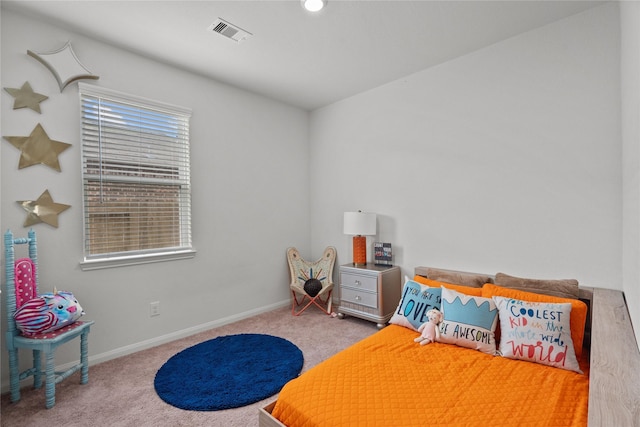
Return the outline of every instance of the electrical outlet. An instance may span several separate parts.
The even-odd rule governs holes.
[[[150,317],[159,316],[160,314],[160,301],[150,302]]]

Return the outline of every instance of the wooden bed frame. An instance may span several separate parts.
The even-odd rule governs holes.
[[[619,427],[640,427],[640,353],[629,315],[623,292],[616,290],[598,288],[580,287],[580,299],[588,303],[589,309],[585,331],[585,348],[590,351],[588,427],[612,426]],[[259,427],[287,427],[271,415],[275,401],[259,410]],[[416,274],[423,274],[424,267],[416,267]]]

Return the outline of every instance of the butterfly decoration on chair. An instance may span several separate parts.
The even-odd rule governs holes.
[[[320,281],[323,281],[327,279],[326,275],[321,277],[319,276],[323,273],[321,268],[314,277],[313,268],[310,268],[308,273],[308,275],[306,271],[301,269],[297,279],[299,279],[303,282],[305,282],[310,279],[316,279]]]
[[[306,274],[307,271],[301,270],[301,275],[297,277],[304,282],[303,288],[306,293],[313,298],[321,291],[323,286],[321,281],[326,280],[326,276],[319,277],[322,273],[322,269],[319,270],[316,277],[314,277],[313,268],[309,268],[309,274]]]

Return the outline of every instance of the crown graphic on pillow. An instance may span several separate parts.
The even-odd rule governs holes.
[[[452,302],[449,301],[445,298],[442,299],[442,307],[446,321],[453,322],[481,327],[488,330],[491,330],[497,316],[498,310],[490,299],[478,297],[469,297],[466,303],[463,303],[460,296],[456,295]]]

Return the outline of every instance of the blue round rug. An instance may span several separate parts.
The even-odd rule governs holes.
[[[303,355],[299,348],[287,340],[274,336],[259,334],[239,334],[219,337],[188,348],[171,357],[157,372],[154,381],[155,390],[162,400],[181,409],[204,411],[212,411],[240,407],[259,401],[275,394],[290,380],[297,377],[303,367]]]

